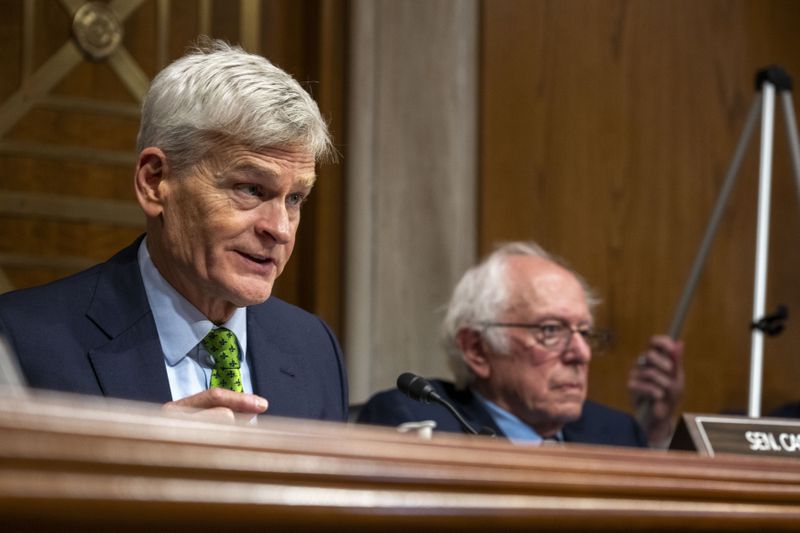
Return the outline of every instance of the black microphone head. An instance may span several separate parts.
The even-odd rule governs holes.
[[[397,380],[397,386],[399,390],[414,400],[429,404],[431,400],[436,400],[438,395],[432,385],[424,378],[409,372],[400,375]]]

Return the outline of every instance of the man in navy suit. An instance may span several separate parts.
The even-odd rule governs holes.
[[[143,104],[133,188],[146,218],[146,235],[101,265],[45,286],[13,292],[0,297],[0,330],[18,355],[23,373],[31,387],[165,403],[167,407],[227,418],[251,418],[259,413],[331,420],[347,419],[346,376],[337,339],[320,319],[269,295],[292,252],[302,205],[314,185],[316,162],[333,158],[332,139],[314,101],[292,77],[263,58],[218,41],[202,43],[198,49],[168,66],[154,79]],[[219,349],[209,342],[209,332],[224,333],[230,342]],[[217,351],[235,354],[223,364]]]
[[[657,442],[670,432],[674,410],[682,390],[681,343],[662,336],[651,339],[651,346],[632,373],[629,389],[650,399],[651,423],[646,434],[632,416],[587,400],[588,372],[593,349],[601,348],[608,336],[594,328],[592,309],[596,301],[586,283],[575,273],[534,243],[510,243],[498,249],[480,264],[467,271],[454,290],[443,324],[444,342],[456,383],[433,379],[433,388],[458,410],[475,430],[486,428],[515,442],[539,442],[546,440],[625,446],[648,446],[648,438]],[[396,426],[406,422],[434,420],[438,430],[457,432],[464,431],[456,419],[441,405],[416,402],[396,389],[377,393],[360,409],[359,422]]]

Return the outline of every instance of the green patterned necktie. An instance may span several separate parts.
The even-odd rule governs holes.
[[[211,374],[210,387],[219,387],[239,392],[243,392],[241,377],[238,347],[236,337],[230,330],[221,327],[212,329],[202,341],[203,345],[213,357],[215,364]]]

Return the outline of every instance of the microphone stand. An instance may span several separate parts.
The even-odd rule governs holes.
[[[431,398],[431,400],[444,407],[453,415],[465,431],[470,434],[493,437],[497,436],[494,430],[485,426],[478,430],[474,429],[464,418],[452,404],[442,398],[439,394],[434,392]]]
[[[437,394],[432,398],[435,402],[444,407],[455,417],[464,430],[471,434],[476,435],[481,434],[471,426],[462,416],[449,402],[445,401]]]
[[[492,437],[496,436],[495,431],[488,427],[482,427],[479,431],[474,429],[451,403],[446,400],[438,393],[427,379],[409,372],[406,372],[397,377],[397,388],[402,392],[412,399],[426,404],[434,402],[444,407],[453,415],[460,425],[467,433],[475,435],[483,435]]]
[[[757,226],[752,324],[763,324],[765,319],[765,309],[768,256],[774,111],[776,91],[781,97],[798,197],[800,203],[800,145],[791,94],[792,80],[782,68],[775,66],[759,70],[756,74],[755,83],[757,92],[747,117],[744,129],[740,138],[681,296],[668,332],[669,337],[678,339],[699,278],[740,168],[745,151],[752,136],[756,120],[761,114],[761,132]],[[766,331],[760,327],[752,327],[748,411],[748,417],[760,418],[763,362],[763,338]],[[649,403],[644,402],[637,408],[637,417],[645,428],[648,420]]]

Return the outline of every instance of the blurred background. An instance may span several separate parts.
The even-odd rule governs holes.
[[[590,397],[627,410],[626,372],[651,334],[666,332],[755,95],[754,76],[759,68],[778,63],[791,75],[800,74],[800,2],[789,0],[201,0],[117,0],[106,3],[77,0],[0,0],[0,292],[47,282],[100,262],[135,239],[145,228],[132,189],[139,105],[150,79],[202,34],[224,39],[263,55],[295,76],[314,96],[329,122],[342,160],[320,167],[318,183],[304,211],[295,253],[274,294],[322,316],[340,336],[347,358],[353,403],[392,385],[401,371],[448,377],[437,336],[442,307],[463,271],[502,240],[533,239],[565,259],[595,287],[602,300],[596,322],[613,330],[614,345],[592,361]],[[747,407],[758,179],[759,130],[755,131],[683,328],[687,383],[684,412],[745,412]],[[763,412],[800,397],[796,385],[800,375],[799,205],[782,116],[776,108],[767,310],[786,304],[790,314],[784,334],[765,341]]]

